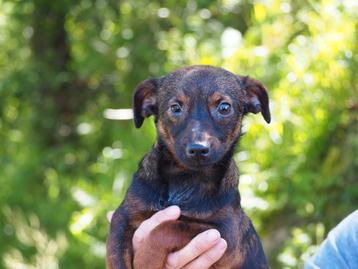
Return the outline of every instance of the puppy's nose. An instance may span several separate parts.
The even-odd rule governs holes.
[[[194,144],[189,144],[186,149],[186,153],[188,157],[193,158],[201,157],[205,157],[209,155],[210,149],[208,145],[197,143],[192,143]]]

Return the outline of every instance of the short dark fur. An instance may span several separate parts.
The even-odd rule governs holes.
[[[212,268],[240,269],[269,268],[259,238],[250,221],[241,208],[238,187],[239,173],[232,158],[235,146],[240,136],[242,117],[249,112],[256,113],[261,112],[266,121],[270,122],[269,102],[266,90],[260,82],[251,78],[235,75],[223,69],[207,66],[193,66],[180,69],[164,77],[149,79],[138,85],[134,97],[134,122],[138,129],[142,124],[145,117],[154,116],[158,134],[158,139],[152,149],[142,160],[124,199],[112,218],[111,229],[107,244],[107,269],[118,269],[130,268],[141,269],[162,269],[168,254],[185,246],[195,235],[210,228],[216,228],[228,243],[228,247],[224,255]],[[145,244],[133,256],[132,241],[133,233],[143,221],[159,210],[170,205],[178,205],[182,212],[180,219],[176,221],[165,222],[153,230]]]

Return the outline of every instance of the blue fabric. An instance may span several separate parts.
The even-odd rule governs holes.
[[[332,230],[331,230],[326,238],[319,248],[316,254],[306,261],[304,268],[307,269],[327,268],[332,269],[358,269],[358,210],[356,210],[347,217]]]

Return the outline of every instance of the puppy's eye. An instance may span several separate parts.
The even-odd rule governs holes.
[[[175,114],[180,114],[182,111],[182,107],[177,103],[172,105],[171,106],[170,108],[172,113]]]
[[[223,115],[226,115],[230,113],[231,109],[231,105],[229,103],[225,102],[221,102],[218,107],[218,112]]]

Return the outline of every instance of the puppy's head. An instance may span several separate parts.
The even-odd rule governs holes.
[[[134,122],[137,129],[141,126],[145,118],[153,115],[156,123],[159,139],[163,141],[173,156],[181,165],[196,170],[218,163],[227,153],[231,152],[240,135],[242,118],[249,112],[256,113],[260,112],[266,121],[270,123],[269,99],[265,88],[258,80],[233,74],[223,69],[207,66],[193,66],[180,69],[164,77],[148,79],[139,84],[134,95]]]

